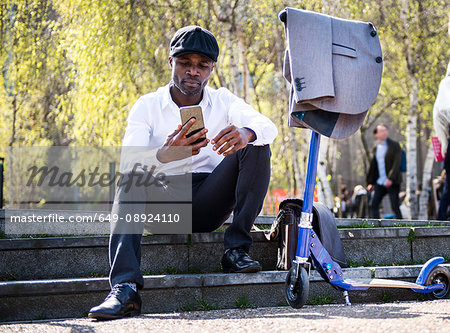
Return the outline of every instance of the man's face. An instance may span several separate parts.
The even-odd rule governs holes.
[[[385,126],[381,125],[378,125],[377,128],[377,132],[376,130],[375,136],[377,140],[382,141],[386,140],[388,136],[388,130]]]
[[[204,56],[196,54],[188,54],[175,57],[169,57],[169,63],[172,69],[172,79],[176,88],[177,87],[184,95],[193,96],[201,93],[203,89],[206,85],[214,67],[214,62]]]

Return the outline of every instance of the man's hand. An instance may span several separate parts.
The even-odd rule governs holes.
[[[385,184],[385,188],[386,186],[387,188],[391,186],[392,185],[392,181],[389,179],[387,179]]]
[[[247,146],[248,143],[256,140],[256,134],[252,130],[245,128],[238,128],[234,125],[230,125],[225,128],[218,133],[215,138],[210,141],[213,145],[213,150],[219,154],[223,154],[224,156],[228,156],[233,154],[239,150]]]
[[[187,138],[186,135],[194,123],[196,119],[190,119],[184,126],[178,125],[177,129],[167,137],[166,141],[162,147],[158,151],[156,156],[159,161],[163,163],[173,162],[171,161],[179,160],[195,155],[199,154],[201,148],[205,147],[209,143],[209,139],[206,139],[196,144],[193,144],[195,141],[208,132],[206,128]],[[191,151],[187,149],[180,149],[176,147],[190,147]]]
[[[374,187],[373,184],[369,184],[367,187],[367,191],[369,192],[373,190]]]

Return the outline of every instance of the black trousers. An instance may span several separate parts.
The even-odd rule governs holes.
[[[446,172],[446,175],[443,190],[440,199],[439,207],[437,215],[437,219],[440,220],[447,220],[447,215],[450,198],[449,194],[450,186],[450,145],[448,145],[448,146],[444,162],[444,168]]]
[[[400,185],[398,184],[393,184],[389,187],[382,186],[375,183],[374,187],[374,191],[370,206],[370,218],[380,218],[379,210],[379,206],[384,196],[388,193],[390,200],[392,209],[395,214],[396,219],[402,219],[402,215],[399,207],[400,207],[399,197]]]
[[[192,226],[193,232],[210,232],[221,226],[233,212],[233,222],[226,230],[224,237],[224,249],[242,247],[248,252],[252,242],[250,231],[255,220],[261,210],[268,187],[270,178],[270,147],[249,145],[234,154],[226,157],[211,173],[192,174]],[[143,277],[140,269],[142,233],[134,232],[129,234],[113,231],[110,236],[109,248],[110,272],[110,283],[113,287],[116,283],[135,282],[139,288],[143,288]],[[119,186],[117,190],[113,210],[116,214],[121,215],[130,214],[129,210],[123,208],[125,202],[129,201],[129,195]],[[137,210],[145,211],[144,205],[137,205]],[[144,193],[138,193],[134,195],[149,195]]]

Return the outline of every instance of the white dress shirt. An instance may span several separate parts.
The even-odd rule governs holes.
[[[447,142],[450,120],[450,64],[449,62],[447,69],[446,77],[441,81],[438,92],[433,109],[433,119],[435,132],[438,138],[441,143],[441,150],[443,157],[447,151],[448,142]]]
[[[377,180],[377,184],[380,185],[385,186],[386,182],[388,178],[387,177],[385,165],[385,156],[387,152],[388,148],[386,139],[384,141],[378,144],[376,150],[376,157],[379,174],[379,178]]]
[[[181,116],[178,107],[171,98],[169,84],[160,88],[155,92],[149,93],[140,97],[133,106],[127,119],[127,126],[122,145],[126,147],[152,147],[153,155],[151,160],[147,159],[146,163],[158,164],[155,155],[156,150],[164,144],[169,134],[173,132],[181,122]],[[270,119],[255,110],[242,99],[236,96],[226,88],[215,89],[206,86],[203,91],[203,98],[199,104],[202,109],[205,127],[208,129],[207,138],[212,139],[225,127],[232,124],[238,127],[245,127],[253,130],[257,139],[249,144],[256,145],[265,145],[273,142],[278,132],[276,127]],[[217,165],[225,158],[212,149],[213,145],[209,143],[206,147],[202,148],[199,154],[192,156],[191,165],[192,172],[212,172]]]

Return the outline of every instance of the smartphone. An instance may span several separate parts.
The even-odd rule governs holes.
[[[202,111],[201,106],[197,105],[182,107],[181,106],[180,111],[182,123],[183,127],[190,119],[194,118],[196,121],[189,130],[189,131],[185,137],[189,137],[193,135],[204,128],[204,124]],[[206,139],[206,135],[204,135],[198,139],[191,144],[196,144]]]

